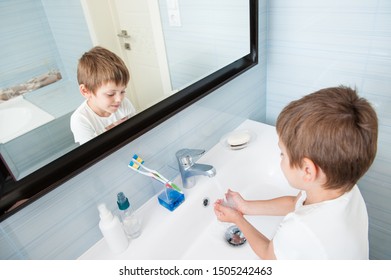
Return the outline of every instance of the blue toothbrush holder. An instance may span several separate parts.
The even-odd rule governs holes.
[[[174,211],[178,206],[182,204],[185,199],[185,198],[184,194],[175,190],[170,188],[164,187],[164,189],[158,196],[158,200],[161,205],[166,208],[170,211]]]

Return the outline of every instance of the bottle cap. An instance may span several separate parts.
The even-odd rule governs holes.
[[[117,195],[117,204],[119,209],[121,210],[125,210],[129,208],[130,204],[127,197],[125,196],[123,192],[119,192]]]
[[[107,209],[106,205],[102,203],[98,205],[98,209],[100,214],[100,218],[103,220],[108,220],[113,218],[112,213]]]

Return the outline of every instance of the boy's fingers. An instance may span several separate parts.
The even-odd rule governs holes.
[[[226,207],[220,203],[216,203],[214,207],[215,213],[216,211],[219,212],[220,215],[223,215],[221,214],[225,211],[224,210]]]

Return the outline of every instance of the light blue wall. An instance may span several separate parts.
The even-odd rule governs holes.
[[[0,55],[1,59],[0,68],[0,89],[19,84],[54,69],[59,69],[62,75],[62,80],[50,85],[28,93],[24,94],[24,98],[28,100],[56,118],[51,123],[34,130],[22,136],[15,138],[1,146],[1,153],[16,178],[20,179],[62,155],[75,146],[72,134],[69,127],[70,114],[79,106],[84,99],[79,92],[76,76],[77,62],[82,53],[91,48],[92,44],[79,0],[62,1],[42,0],[1,0],[0,5],[0,36],[1,40]],[[59,134],[56,128],[63,127]],[[59,142],[58,138],[64,140]]]
[[[58,69],[63,70],[61,61],[56,58],[59,56],[41,1],[37,0],[32,1],[28,0],[2,0],[0,3],[0,36],[2,43],[0,49],[1,64],[0,65],[0,88],[6,88],[21,83],[25,82],[33,77],[41,75],[53,69]],[[39,54],[36,50],[40,50]]]
[[[59,69],[64,79],[76,82],[76,68],[78,59],[84,51],[92,47],[87,27],[81,7],[80,0],[61,1],[43,0],[1,0],[0,5],[0,37],[2,42],[0,50],[1,63],[0,68],[0,88],[4,88],[25,82],[33,77],[41,75],[53,69]]]
[[[115,200],[117,191],[124,191],[136,208],[156,193],[155,185],[149,179],[132,172],[127,166],[132,153],[138,153],[153,168],[172,178],[178,175],[177,166],[174,155],[177,150],[184,147],[209,149],[219,141],[220,137],[248,118],[259,121],[266,121],[266,63],[265,59],[266,31],[266,1],[261,1],[260,14],[260,63],[242,75],[147,133],[65,183],[40,199],[34,202],[0,224],[0,259],[75,259],[102,237],[98,227],[98,212],[96,207],[98,203],[104,202],[112,209],[116,209]]]
[[[194,81],[211,73],[232,62],[250,51],[248,43],[249,38],[249,23],[248,16],[249,2],[241,0],[180,0],[180,10],[181,26],[172,26],[169,22],[169,7],[167,1],[159,1],[159,5],[163,32],[165,40],[166,52],[169,67],[171,83],[173,89],[178,90],[190,84]]]
[[[391,259],[391,138],[391,1],[355,0],[332,0],[324,1],[302,0],[290,1],[274,0],[269,2],[268,14],[267,91],[267,122],[274,125],[277,115],[288,102],[319,89],[342,84],[356,87],[360,95],[368,99],[374,106],[378,114],[380,126],[377,157],[371,169],[359,184],[368,208],[370,225],[370,259]]]
[[[67,79],[76,83],[77,81],[76,73],[78,60],[84,52],[93,47],[81,5],[80,0],[59,0],[55,1],[51,0],[39,0],[42,2],[49,25],[59,54],[59,58],[63,65],[64,71],[66,73]]]

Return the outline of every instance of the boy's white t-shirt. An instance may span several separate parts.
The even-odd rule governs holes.
[[[357,259],[369,259],[368,224],[368,216],[366,206],[358,187],[356,185],[351,191],[335,199],[309,205],[302,205],[307,197],[304,191],[298,201],[294,212],[288,214],[283,220],[279,226],[273,240],[274,252],[277,259],[335,259],[339,260],[346,259],[350,260]]]
[[[135,115],[136,111],[132,103],[126,98],[124,98],[120,106],[116,112],[112,114],[108,117],[102,117],[96,114],[87,104],[87,100],[82,103],[74,112],[71,117],[70,124],[72,133],[73,133],[75,142],[82,144],[92,139],[106,131],[109,126],[125,117],[129,117]]]

